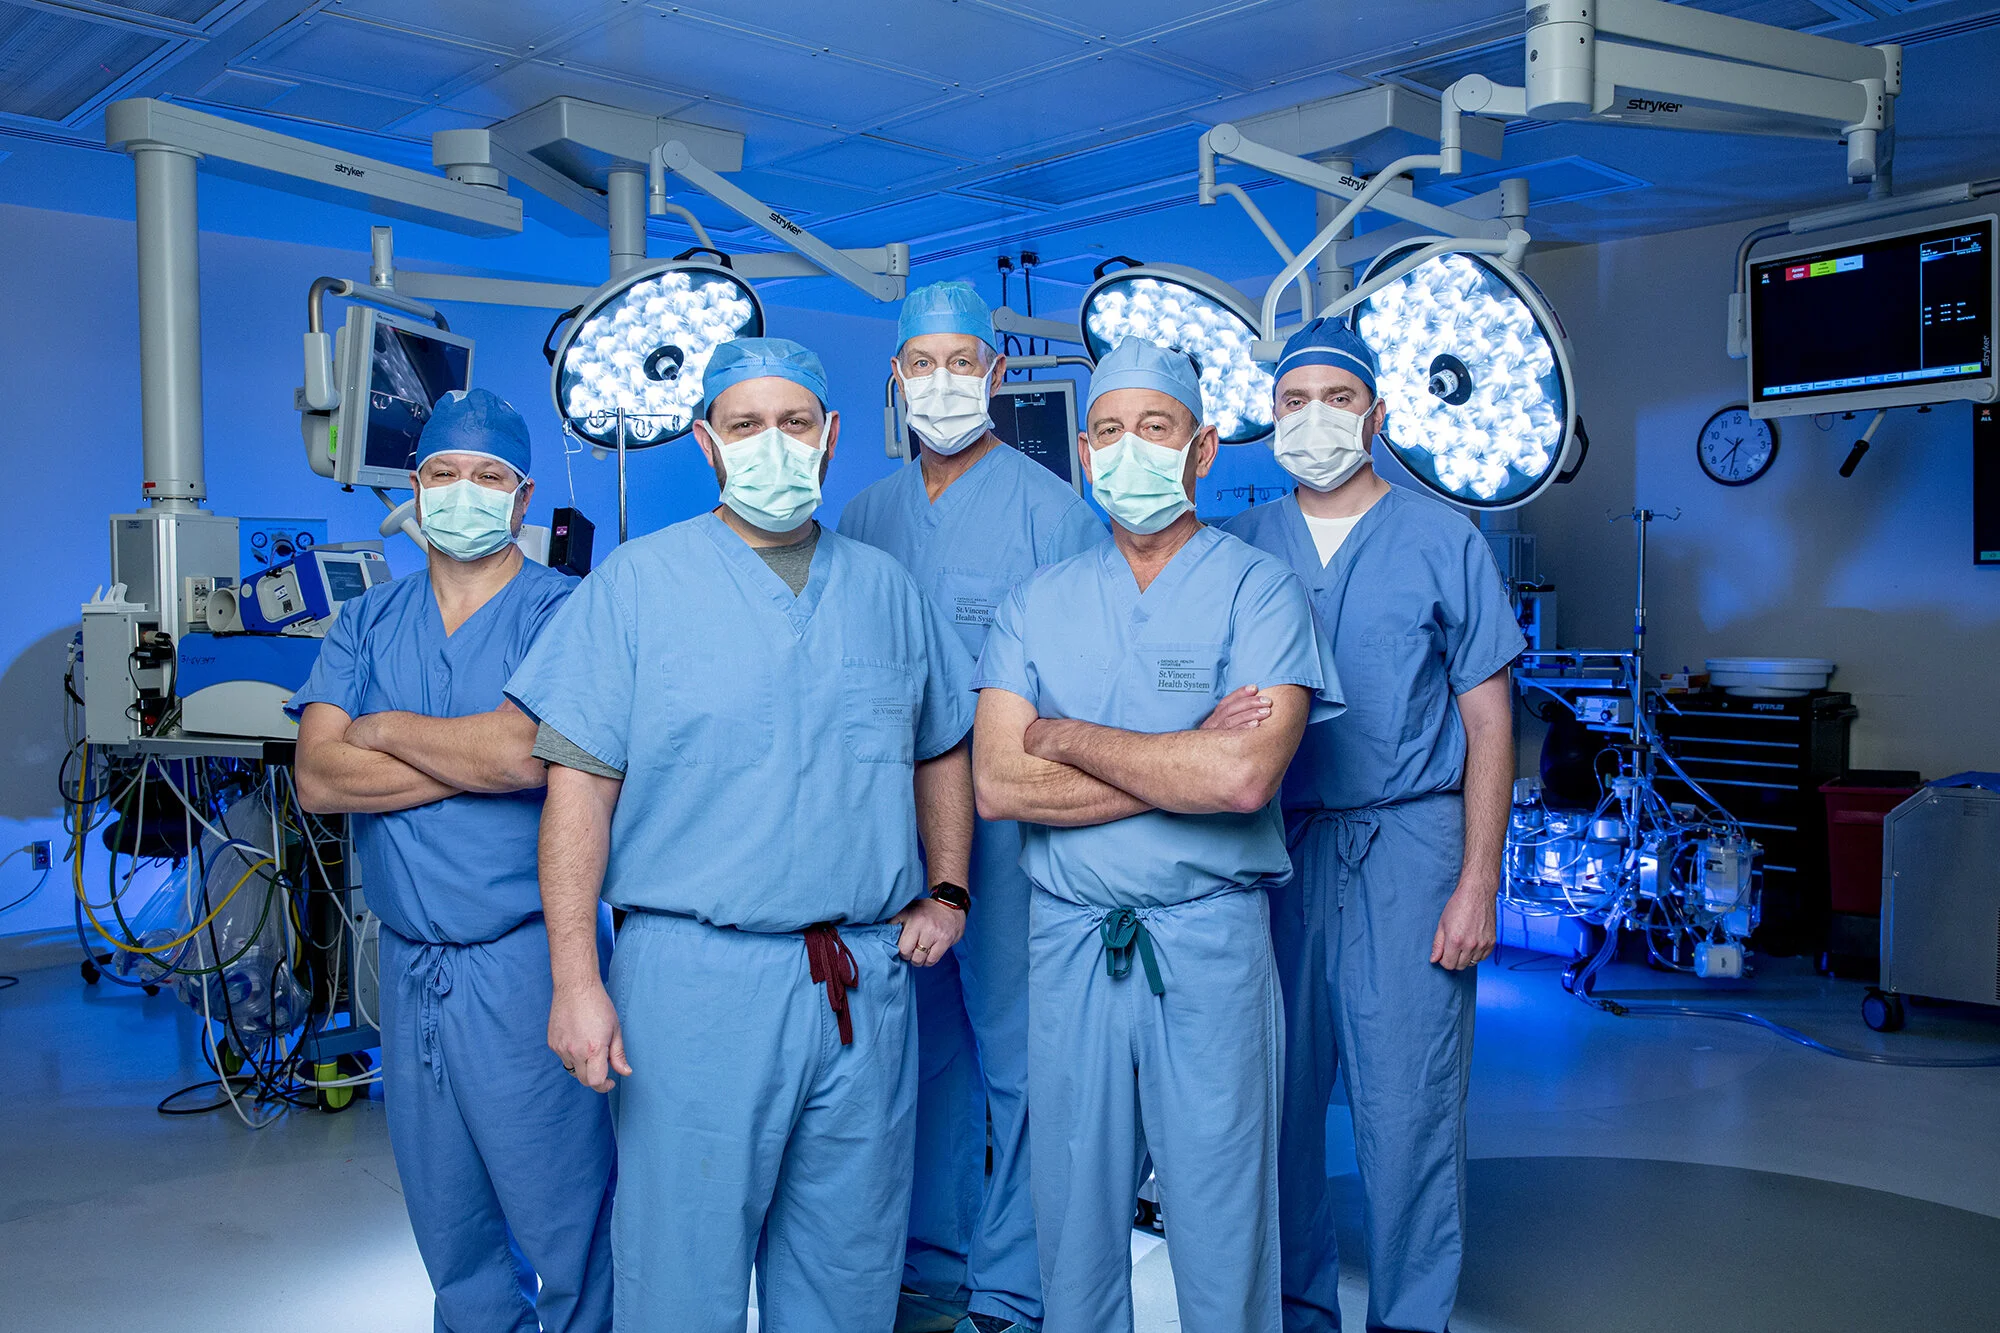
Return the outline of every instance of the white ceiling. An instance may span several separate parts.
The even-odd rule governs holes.
[[[1521,0],[761,0],[319,0],[0,0],[0,151],[14,138],[102,146],[101,107],[118,96],[156,95],[426,166],[433,130],[490,124],[562,93],[741,131],[747,138],[742,184],[840,245],[906,240],[935,263],[1021,241],[1061,250],[1063,235],[1187,203],[1199,128],[1387,81],[1437,89],[1471,68],[1521,82]],[[1509,128],[1504,165],[1469,161],[1468,174],[1529,175],[1539,238],[1589,240],[1717,222],[1854,197],[1835,145],[1531,122]],[[1689,0],[1700,7],[1862,42],[1907,42],[1906,92],[1898,107],[1898,186],[1907,188],[2000,172],[2000,153],[1984,111],[2000,88],[2000,5],[1979,0]],[[747,242],[755,237],[718,206],[697,205],[705,220]],[[1467,187],[1443,182],[1425,190],[1449,202]]]

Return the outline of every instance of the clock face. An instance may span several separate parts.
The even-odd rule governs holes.
[[[1704,426],[1697,440],[1697,454],[1703,470],[1718,483],[1733,486],[1746,485],[1762,476],[1774,461],[1778,443],[1770,421],[1751,418],[1745,407],[1726,408],[1714,414]]]

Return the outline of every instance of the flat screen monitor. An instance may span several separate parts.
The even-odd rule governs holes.
[[[999,438],[1040,464],[1081,493],[1082,481],[1077,455],[1076,383],[1069,378],[1005,383],[990,398],[989,411]]]
[[[2000,392],[1994,357],[1995,312],[2000,303],[2000,266],[1995,266],[1996,217],[1988,215],[1752,261],[1748,275],[1750,308],[1749,403],[1753,418],[1860,410],[1956,400],[1993,401]]]
[[[337,478],[345,484],[407,489],[419,438],[436,402],[450,391],[470,388],[473,341],[422,321],[359,305],[352,305],[342,332],[341,406],[336,418],[333,446]]]

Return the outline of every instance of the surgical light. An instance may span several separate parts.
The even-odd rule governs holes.
[[[1174,265],[1135,266],[1100,276],[1083,299],[1079,321],[1086,348],[1094,364],[1127,335],[1190,354],[1199,367],[1205,414],[1224,444],[1245,444],[1264,438],[1272,431],[1273,381],[1268,369],[1251,359],[1256,320],[1248,301],[1226,284],[1198,271]]]
[[[709,358],[719,344],[740,337],[761,336],[765,324],[762,307],[749,283],[724,266],[705,262],[678,260],[647,265],[600,288],[573,318],[552,359],[552,392],[566,429],[597,448],[616,448],[622,408],[627,448],[642,448],[678,438],[691,428]]]
[[[1490,510],[1512,508],[1533,499],[1578,463],[1577,425],[1568,350],[1560,324],[1535,285],[1508,264],[1454,251],[1433,257],[1356,305],[1354,326],[1378,357],[1378,395],[1388,408],[1382,438],[1417,480],[1455,504]],[[1416,251],[1407,245],[1381,255],[1370,272],[1384,272]]]

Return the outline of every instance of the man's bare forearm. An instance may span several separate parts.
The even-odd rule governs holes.
[[[409,809],[460,794],[457,789],[388,754],[347,743],[344,737],[352,722],[343,711],[326,703],[309,704],[300,729],[294,775],[301,804],[309,811],[322,814],[385,813]]]
[[[1029,756],[1022,748],[1022,734],[1035,717],[1033,704],[1004,690],[983,691],[975,731],[973,757],[978,814],[989,820],[1017,820],[1057,827],[1079,827],[1107,823],[1142,813],[1152,808],[1131,794],[1071,766]]]
[[[1460,883],[1487,892],[1497,891],[1515,771],[1511,710],[1507,671],[1503,671],[1460,696],[1458,702],[1467,733],[1467,754],[1464,780],[1465,848]]]
[[[964,740],[945,753],[915,765],[914,790],[918,827],[931,883],[949,882],[962,886],[969,885],[974,816],[973,781],[969,745]]]
[[[549,771],[548,792],[542,816],[538,862],[543,911],[550,947],[552,976],[558,992],[601,985],[597,947],[597,916],[610,847],[611,824],[622,782],[554,765]]]
[[[1302,735],[1307,703],[1303,688],[1287,686],[1273,688],[1273,716],[1255,728],[1139,733],[1068,719],[1039,720],[1028,728],[1024,742],[1030,755],[1075,767],[1159,809],[1191,814],[1256,812],[1272,799]]]
[[[536,730],[534,722],[509,703],[497,710],[460,717],[442,718],[401,711],[373,714],[357,720],[359,742],[387,753],[434,778],[465,792],[502,793],[541,787],[546,779],[546,766],[532,754]]]

